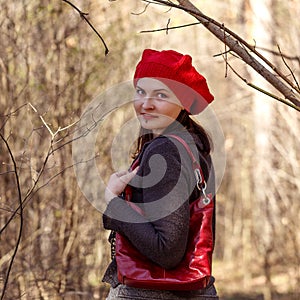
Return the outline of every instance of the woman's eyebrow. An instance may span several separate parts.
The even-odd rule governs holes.
[[[161,88],[157,89],[152,90],[155,92],[164,91],[169,92],[169,90],[164,88]],[[145,90],[145,89],[137,85],[135,86],[140,89]]]
[[[156,92],[163,91],[169,92],[169,90],[164,88],[159,88],[161,89],[157,89],[153,90]]]

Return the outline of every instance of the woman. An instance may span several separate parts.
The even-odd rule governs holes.
[[[189,206],[199,195],[199,191],[195,185],[195,179],[189,156],[183,146],[176,143],[170,138],[170,134],[178,136],[184,139],[199,158],[209,192],[214,193],[214,187],[213,170],[210,157],[211,145],[210,140],[204,129],[190,118],[190,115],[200,113],[213,99],[204,78],[192,65],[192,58],[188,55],[184,55],[172,50],[159,51],[146,49],[135,71],[134,80],[135,91],[134,106],[141,128],[134,157],[139,163],[139,167],[131,171],[123,171],[115,173],[110,177],[105,193],[105,199],[108,205],[103,217],[104,228],[117,232],[128,239],[135,248],[155,264],[167,269],[176,268],[185,255],[189,230],[189,223],[190,215]],[[104,276],[103,281],[110,284],[111,288],[107,299],[218,299],[214,284],[214,277],[210,278],[209,284],[203,289],[192,291],[173,291],[144,289],[131,287],[120,283],[117,276],[117,262],[113,259]],[[142,214],[132,207],[121,201],[118,197],[124,190],[127,185],[131,186],[131,202],[143,205],[144,210]],[[215,222],[213,217],[213,228]]]

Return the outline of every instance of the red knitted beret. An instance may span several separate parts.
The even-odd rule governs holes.
[[[173,91],[184,107],[188,112],[195,115],[201,112],[207,105],[213,101],[214,97],[210,92],[205,78],[192,66],[192,58],[188,55],[184,55],[173,50],[168,50],[158,51],[150,49],[145,49],[142,55],[142,57],[136,68],[134,76],[134,84],[135,86],[139,78],[149,77],[156,78],[164,83]]]

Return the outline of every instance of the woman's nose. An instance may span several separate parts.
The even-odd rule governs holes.
[[[154,109],[153,99],[150,97],[145,97],[144,102],[143,100],[142,107],[145,109]]]

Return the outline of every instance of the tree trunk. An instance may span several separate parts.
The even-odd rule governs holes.
[[[255,204],[253,212],[255,230],[258,240],[258,244],[259,252],[262,257],[265,280],[264,300],[272,300],[272,294],[271,271],[270,255],[272,252],[273,241],[271,221],[269,217],[272,213],[272,208],[268,196],[268,188],[270,185],[270,180],[268,173],[272,168],[272,154],[270,138],[273,117],[273,104],[267,99],[265,95],[258,93],[253,93],[254,103],[253,109],[254,125],[255,151],[253,174],[254,184],[254,194]],[[250,0],[250,17],[252,28],[250,26],[249,38],[255,38],[257,46],[262,45],[267,48],[272,49],[272,0]],[[253,81],[259,82],[258,85],[263,87],[267,84],[252,73]]]

